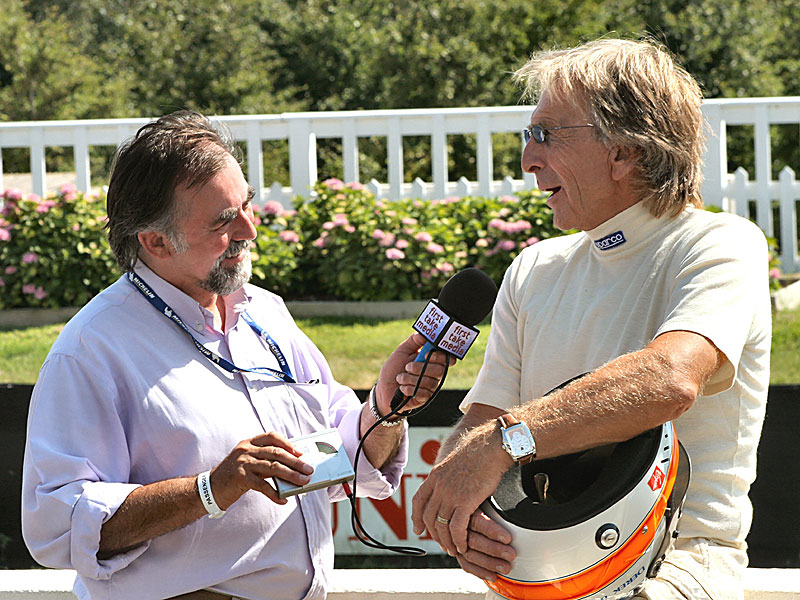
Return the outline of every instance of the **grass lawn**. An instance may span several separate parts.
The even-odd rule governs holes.
[[[410,320],[381,321],[347,318],[298,319],[298,324],[318,346],[327,358],[338,381],[356,389],[367,389],[373,385],[384,359],[400,342],[412,333]],[[39,368],[63,324],[48,326],[0,331],[0,383],[34,384]],[[800,384],[800,310],[775,312],[773,323],[771,384]],[[451,389],[468,389],[473,383],[481,365],[490,327],[488,321],[479,326],[481,333],[468,355],[450,370],[445,387]]]

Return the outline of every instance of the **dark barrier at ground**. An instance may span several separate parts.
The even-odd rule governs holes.
[[[800,568],[800,477],[797,472],[800,461],[800,385],[770,387],[766,418],[758,454],[758,475],[750,494],[754,507],[753,525],[748,539],[751,568]],[[28,553],[21,538],[20,523],[20,499],[21,475],[28,404],[32,386],[16,385],[0,385],[0,489],[0,568],[23,569],[37,566]],[[430,408],[411,420],[411,426],[451,426],[458,417],[457,407],[464,391],[444,391]],[[412,566],[445,566],[439,564],[409,563],[386,556],[373,566],[389,567]],[[363,401],[367,391],[358,391]]]

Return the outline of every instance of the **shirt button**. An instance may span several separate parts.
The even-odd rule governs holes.
[[[204,330],[204,326],[202,323],[198,322],[196,324],[196,328],[198,332],[202,332]]]

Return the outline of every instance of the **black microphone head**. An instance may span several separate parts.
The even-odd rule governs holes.
[[[437,299],[438,305],[458,322],[467,325],[473,326],[481,322],[490,312],[495,301],[498,290],[493,280],[483,271],[473,267],[462,270],[455,274],[445,283]]]

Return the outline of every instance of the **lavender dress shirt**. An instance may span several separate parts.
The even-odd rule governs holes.
[[[252,490],[243,495],[221,519],[204,518],[105,561],[96,559],[101,528],[136,486],[175,477],[193,475],[216,466],[239,441],[274,430],[290,438],[333,426],[339,430],[352,461],[358,443],[360,404],[352,390],[336,383],[322,354],[295,324],[279,296],[249,285],[226,298],[226,331],[215,330],[211,313],[141,264],[135,270],[181,318],[201,344],[240,367],[280,367],[264,343],[239,315],[245,310],[279,345],[298,383],[289,385],[269,376],[250,373],[230,374],[214,365],[198,351],[187,334],[159,312],[123,277],[96,297],[66,325],[43,364],[31,401],[23,474],[22,511],[23,535],[33,557],[44,566],[77,570],[74,592],[81,600],[161,599],[204,588],[252,600],[324,598],[333,560],[330,502],[345,498],[341,485],[291,498],[283,507]],[[361,455],[358,471],[358,494],[383,499],[397,487],[408,454],[406,436],[397,457],[379,472]]]

